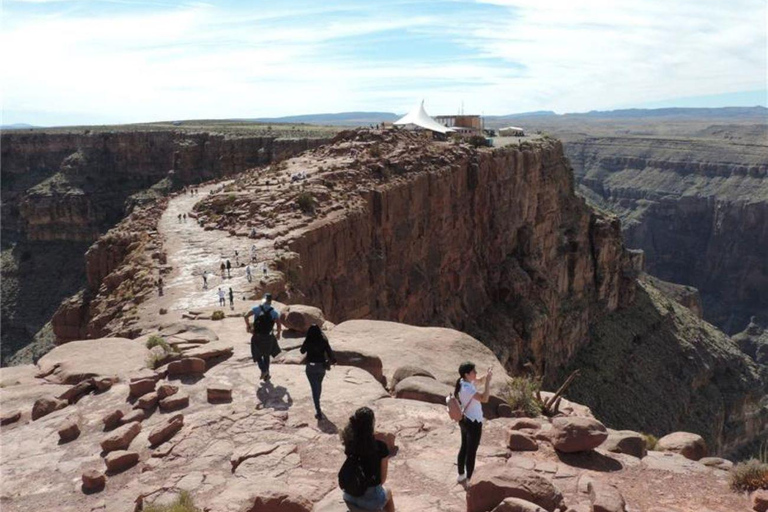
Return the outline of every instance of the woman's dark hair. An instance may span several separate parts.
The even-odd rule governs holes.
[[[347,426],[341,431],[341,439],[345,449],[345,454],[349,455],[353,454],[358,455],[375,452],[374,423],[374,413],[369,407],[361,407],[350,417]]]
[[[460,376],[457,380],[455,386],[454,392],[454,396],[458,398],[460,387],[461,380],[469,373],[476,369],[475,363],[467,362],[462,363],[459,367],[458,371]]]
[[[312,324],[309,328],[306,335],[305,339],[305,343],[310,344],[320,343],[326,338],[322,331],[320,327],[316,324]]]

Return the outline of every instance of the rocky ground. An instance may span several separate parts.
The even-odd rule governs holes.
[[[240,317],[220,321],[196,320],[167,328],[160,333],[168,343],[180,347],[185,360],[148,370],[147,336],[134,340],[105,339],[66,343],[45,356],[37,364],[0,370],[2,381],[2,507],[8,511],[52,509],[63,511],[135,510],[144,504],[170,501],[180,490],[188,490],[198,505],[212,511],[347,511],[340,501],[335,476],[344,458],[337,434],[356,407],[370,405],[377,414],[377,431],[396,449],[387,484],[394,492],[398,511],[490,511],[505,496],[526,497],[547,511],[566,510],[741,512],[749,508],[749,496],[729,491],[727,463],[717,459],[695,462],[673,452],[650,452],[641,458],[643,447],[623,448],[637,456],[608,451],[616,435],[603,434],[587,408],[566,402],[562,409],[567,415],[558,420],[497,418],[486,422],[475,477],[468,490],[455,482],[455,457],[459,441],[458,430],[441,404],[432,403],[453,380],[453,367],[470,355],[481,367],[494,366],[500,382],[503,372],[489,350],[467,335],[446,329],[418,328],[385,322],[353,321],[326,328],[341,363],[330,371],[324,383],[323,407],[328,420],[315,421],[308,385],[296,351],[303,337],[291,332],[281,342],[284,352],[273,366],[271,383],[260,383],[249,354],[248,337]],[[401,379],[416,367],[433,375],[436,390],[413,377]],[[413,399],[396,398],[383,385],[398,377],[400,391],[410,388]],[[563,442],[563,422],[593,422]]]

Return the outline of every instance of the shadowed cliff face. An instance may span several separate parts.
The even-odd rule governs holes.
[[[573,164],[581,192],[597,205],[619,215],[622,219],[626,245],[645,250],[647,271],[662,279],[696,287],[701,291],[704,318],[731,334],[742,330],[754,314],[763,321],[768,320],[768,145],[753,142],[606,137],[574,140],[567,143],[566,151]]]

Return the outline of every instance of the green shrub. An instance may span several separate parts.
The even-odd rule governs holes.
[[[314,211],[315,207],[315,199],[311,193],[305,191],[298,195],[296,201],[298,205],[302,212],[306,213],[310,213]]]
[[[655,436],[651,434],[641,433],[641,434],[645,440],[646,448],[647,450],[651,451],[656,450],[656,447],[658,442],[658,438]]]
[[[195,506],[190,494],[186,491],[182,491],[176,499],[172,503],[165,505],[150,505],[143,508],[143,512],[202,512],[202,509]]]
[[[760,489],[768,489],[768,463],[762,462],[756,459],[751,459],[747,461],[738,463],[731,471],[730,480],[730,484],[733,489],[739,491],[752,491]]]
[[[149,350],[156,346],[159,346],[167,353],[172,351],[171,347],[164,338],[158,335],[152,335],[146,342],[146,346]]]
[[[514,411],[518,410],[523,411],[526,416],[533,417],[539,416],[542,411],[542,406],[537,397],[541,384],[539,380],[525,377],[512,377],[508,382],[502,396]]]
[[[212,313],[211,319],[214,320],[222,320],[226,317],[224,311],[220,310],[217,310]]]

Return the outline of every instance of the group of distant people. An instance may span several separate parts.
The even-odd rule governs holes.
[[[345,502],[365,510],[381,510],[393,512],[395,508],[392,490],[383,487],[388,475],[388,461],[391,454],[386,444],[375,438],[375,414],[369,407],[361,407],[351,416],[341,433],[346,459],[339,472],[339,484],[342,489]],[[475,363],[465,362],[458,367],[459,377],[456,382],[453,394],[461,409],[461,419],[459,423],[461,434],[461,443],[457,458],[458,473],[457,482],[466,485],[473,475],[484,420],[482,406],[489,399],[492,374],[491,368],[482,376],[478,376]],[[250,310],[244,317],[247,332],[251,333],[251,357],[260,370],[260,379],[266,383],[270,382],[270,359],[280,353],[279,340],[282,334],[281,314],[272,304],[273,296],[266,292],[261,303]],[[306,354],[305,371],[310,387],[317,420],[325,420],[321,408],[322,383],[326,374],[337,361],[327,338],[318,325],[312,324],[308,330],[299,353]],[[478,391],[478,385],[483,385],[483,392]]]
[[[192,195],[194,196],[199,195],[199,189],[195,187],[186,186],[185,188],[184,186],[184,194],[187,195]]]

